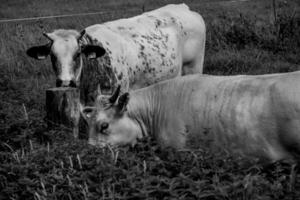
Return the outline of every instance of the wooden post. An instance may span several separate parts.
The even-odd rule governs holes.
[[[57,88],[51,88],[46,91],[46,118],[47,122],[50,127],[54,125],[64,125],[72,129],[74,138],[77,138],[79,133],[80,106],[80,94],[79,89],[75,88],[63,87]]]
[[[277,25],[277,17],[276,4],[276,0],[272,0],[273,5],[272,3],[273,10],[274,20],[274,24]]]

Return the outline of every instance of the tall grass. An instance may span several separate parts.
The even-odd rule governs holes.
[[[293,167],[282,163],[277,163],[266,166],[257,165],[255,160],[229,156],[224,151],[217,154],[212,154],[208,151],[200,149],[196,151],[175,151],[171,149],[162,149],[152,140],[143,140],[134,148],[123,148],[118,150],[110,149],[98,149],[91,147],[87,147],[83,141],[73,141],[70,134],[68,139],[64,131],[52,132],[52,136],[61,139],[61,141],[42,147],[38,147],[34,145],[30,148],[12,152],[0,154],[0,159],[6,163],[1,165],[0,178],[0,197],[4,199],[12,198],[21,199],[139,199],[247,199],[297,199],[300,194],[298,189],[299,185],[292,184],[295,176]]]
[[[299,66],[300,58],[299,54],[300,40],[300,17],[294,12],[287,12],[293,9],[287,5],[279,11],[276,22],[274,19],[262,19],[253,13],[233,15],[225,11],[219,14],[218,18],[213,19],[208,25],[207,55],[205,68],[207,73],[220,74],[258,74],[284,72],[299,70]]]

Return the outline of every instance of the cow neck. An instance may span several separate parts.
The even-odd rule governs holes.
[[[163,117],[165,115],[162,115],[163,111],[162,110],[159,102],[159,98],[157,97],[157,93],[152,90],[144,89],[140,89],[131,93],[131,100],[129,101],[128,110],[128,116],[137,122],[137,123],[140,127],[142,131],[143,137],[148,136],[148,135],[153,136],[161,130],[158,129],[162,126],[160,124],[163,120],[164,122]]]
[[[86,86],[87,82],[85,79],[85,71],[84,73],[87,63],[87,58],[81,54],[80,58],[81,60],[81,73],[79,77],[78,77],[80,81],[79,80],[80,84],[79,86],[81,95],[80,94],[81,100],[85,103],[89,103],[87,97],[88,95],[86,94],[88,90],[86,89],[87,85]],[[90,41],[89,36],[88,37],[86,33],[85,35],[81,37],[81,38],[78,42],[79,45],[82,49],[82,46],[87,45],[88,45]]]
[[[148,114],[149,116],[149,105],[147,101],[146,103],[142,97],[136,92],[133,92],[129,95],[131,95],[129,103],[127,107],[128,107],[128,114],[129,118],[133,119],[139,126],[141,130],[142,136],[143,137],[147,137],[151,131],[149,128],[150,128],[152,123],[151,122],[147,116]]]

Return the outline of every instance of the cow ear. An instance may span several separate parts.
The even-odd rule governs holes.
[[[117,88],[109,98],[109,102],[112,104],[114,104],[117,100],[119,96],[121,89],[121,85],[118,85]]]
[[[126,108],[128,104],[130,97],[129,93],[127,92],[123,94],[119,97],[117,106],[119,111],[123,112],[126,111]]]
[[[82,39],[86,32],[85,30],[82,30],[77,38],[78,42],[79,41]]]
[[[82,53],[83,53],[88,57],[86,58],[93,59],[103,56],[106,52],[104,48],[100,46],[94,45],[86,45],[82,47]]]
[[[27,55],[38,60],[42,60],[46,58],[50,53],[51,48],[52,47],[48,44],[40,46],[35,46],[30,48],[26,51]]]
[[[103,95],[102,94],[101,88],[99,83],[97,86],[97,88],[96,93],[97,91],[96,97],[99,96]]]

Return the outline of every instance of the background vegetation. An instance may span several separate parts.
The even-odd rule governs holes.
[[[173,2],[181,2],[176,0],[147,0],[126,1],[116,0],[112,1],[92,0],[88,1],[76,0],[13,0],[1,2],[0,19],[65,14],[84,12],[107,11],[104,15],[95,15],[37,20],[0,23],[0,199],[300,199],[300,183],[293,167],[287,164],[277,163],[266,166],[258,165],[256,161],[228,155],[224,151],[217,155],[202,149],[186,152],[175,152],[170,149],[163,149],[157,146],[154,141],[143,140],[136,148],[123,148],[118,151],[110,149],[96,149],[87,145],[85,141],[72,141],[70,130],[64,127],[48,130],[43,119],[44,115],[45,89],[54,86],[54,77],[49,60],[38,62],[27,57],[25,51],[29,46],[48,42],[40,33],[59,28],[74,28],[80,30],[89,25],[119,18],[133,16],[141,13],[143,9],[148,10]],[[300,69],[300,29],[299,0],[276,1],[276,21],[271,0],[255,0],[236,3],[208,1],[190,0],[186,2],[191,9],[199,12],[204,17],[207,27],[207,41],[204,73],[213,74],[256,74],[288,72]]]

